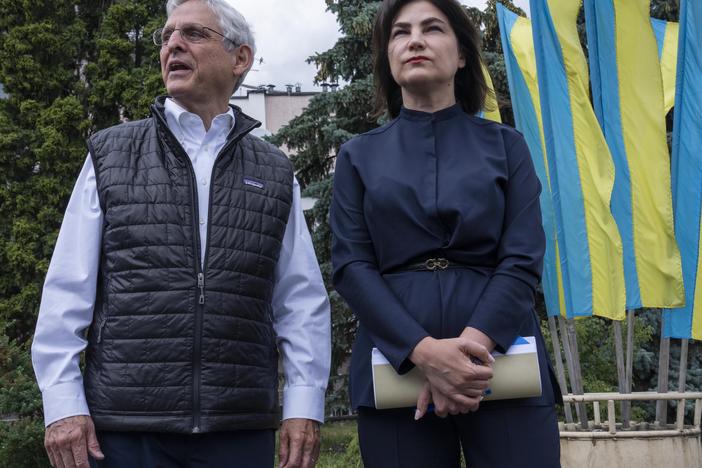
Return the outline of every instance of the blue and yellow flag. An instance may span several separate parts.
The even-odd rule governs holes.
[[[497,101],[497,97],[495,92],[493,83],[487,67],[482,63],[482,69],[488,88],[492,92],[488,94],[485,105],[486,108],[480,113],[480,117],[500,123],[502,122]]]
[[[684,308],[664,312],[664,333],[666,337],[702,339],[702,269],[700,216],[702,208],[702,103],[701,99],[702,93],[702,2],[698,0],[683,0],[681,4],[677,84],[673,138],[672,173],[673,197],[676,225],[676,234],[682,257],[683,275],[686,293]]]
[[[663,20],[652,18],[651,21],[656,38],[663,82],[665,107],[664,110],[666,116],[674,105],[675,99],[675,93],[679,28],[679,23],[671,22],[667,22]]]
[[[610,208],[618,226],[624,249],[624,268],[626,283],[627,309],[680,307],[684,301],[681,260],[674,232],[669,153],[668,149],[662,78],[657,44],[649,16],[650,0],[584,0],[593,101],[595,112],[602,128],[614,162],[616,173]]]
[[[563,250],[562,270],[567,312],[575,316],[596,315],[619,320],[625,318],[626,301],[622,244],[618,229],[610,210],[610,203],[614,180],[614,166],[609,150],[590,103],[588,67],[578,36],[577,21],[581,0],[530,0],[544,131],[559,245]]]
[[[561,270],[560,251],[558,244],[555,217],[551,195],[551,185],[544,139],[536,65],[530,20],[520,17],[498,3],[497,12],[505,63],[516,127],[522,132],[529,147],[536,171],[542,185],[542,191],[540,199],[544,230],[546,234],[546,246],[542,282],[547,312],[551,316],[561,315],[567,318]]]

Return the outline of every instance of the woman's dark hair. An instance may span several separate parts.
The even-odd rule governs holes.
[[[471,22],[462,6],[455,0],[425,0],[430,2],[446,16],[457,38],[458,45],[465,59],[466,65],[458,70],[454,79],[454,89],[456,100],[467,114],[476,114],[483,110],[489,89],[483,74],[480,50],[480,36],[476,28]],[[388,55],[388,47],[394,19],[404,6],[417,0],[384,0],[376,17],[373,35],[374,72],[375,90],[375,106],[373,114],[376,118],[380,117],[387,111],[392,119],[399,114],[402,103],[401,88],[392,76]]]

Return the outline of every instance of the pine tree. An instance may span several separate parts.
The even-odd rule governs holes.
[[[651,16],[668,21],[678,21],[679,15],[679,0],[652,0],[651,5]]]
[[[328,222],[328,214],[331,198],[334,158],[341,144],[353,136],[376,127],[377,123],[370,118],[373,92],[371,46],[372,24],[380,2],[369,0],[326,0],[328,10],[336,15],[343,35],[330,50],[312,56],[307,60],[318,67],[316,82],[348,82],[340,91],[323,93],[314,97],[305,111],[277,133],[271,140],[277,145],[285,144],[290,149],[298,178],[306,196],[319,199],[314,208],[308,215],[317,256],[329,293],[332,309],[332,375],[329,386],[328,406],[332,411],[348,407],[345,365],[350,355],[352,342],[355,335],[356,323],[345,303],[331,286],[331,267],[330,254],[331,234]]]
[[[0,294],[0,414],[16,414],[23,418],[21,423],[7,425],[0,423],[0,459],[8,466],[48,466],[43,450],[41,404],[29,358],[29,348],[38,310],[41,290],[65,208],[77,175],[86,157],[85,140],[91,132],[117,123],[124,118],[139,118],[147,114],[150,101],[161,92],[158,52],[151,42],[150,33],[164,21],[163,0],[79,1],[57,0],[0,0],[0,80],[7,95],[0,103],[0,166],[4,180],[0,187]]]

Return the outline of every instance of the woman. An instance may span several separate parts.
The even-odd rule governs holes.
[[[545,244],[539,205],[540,187],[524,139],[514,129],[474,117],[484,106],[487,89],[481,70],[478,34],[456,0],[384,0],[374,30],[376,93],[379,111],[387,110],[393,121],[343,144],[337,159],[331,215],[334,284],[360,321],[351,364],[351,399],[359,415],[359,438],[365,467],[458,467],[461,447],[470,467],[559,467],[559,440],[554,404],[560,393],[552,375],[534,308],[534,294],[539,281]],[[489,351],[507,349],[518,336],[537,336],[543,393],[541,397],[480,403],[491,374]],[[371,348],[377,347],[400,374],[417,365],[428,379],[415,409],[375,410],[371,374]],[[425,410],[431,400],[434,412]]]

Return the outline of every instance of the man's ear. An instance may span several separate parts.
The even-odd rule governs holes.
[[[253,56],[253,51],[249,45],[244,44],[237,47],[233,54],[234,58],[233,67],[233,74],[238,77],[242,75],[248,71],[252,66],[254,57]]]

